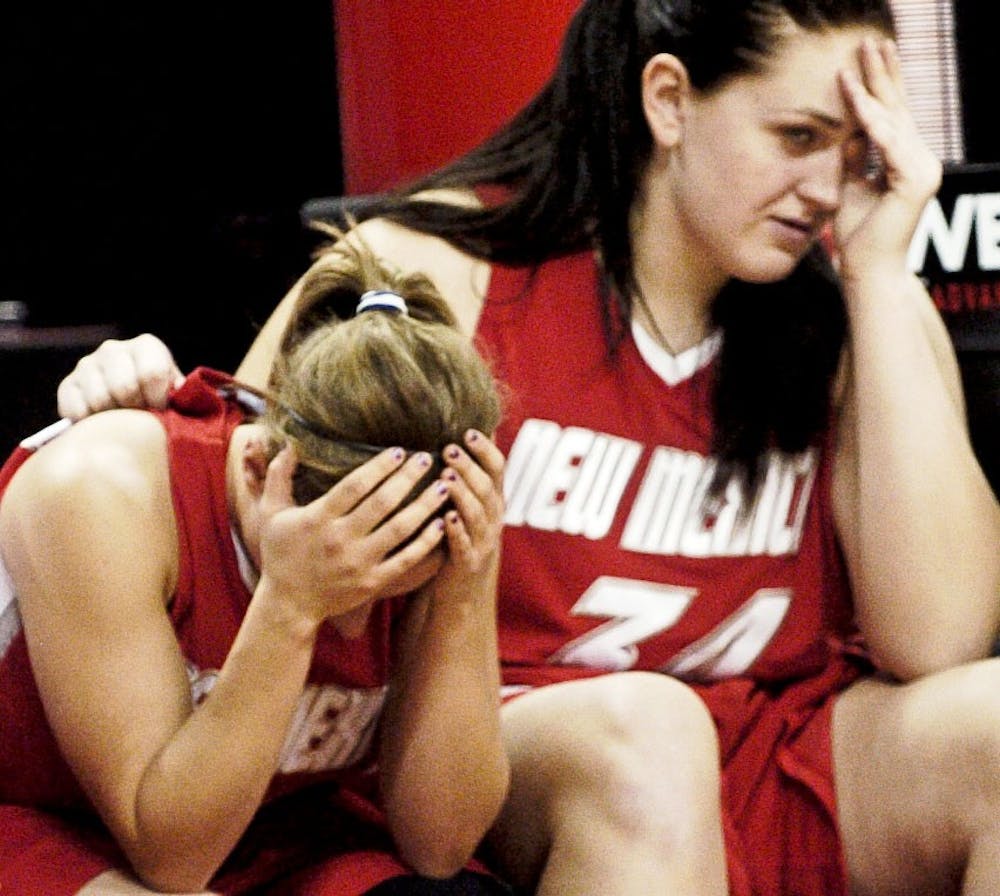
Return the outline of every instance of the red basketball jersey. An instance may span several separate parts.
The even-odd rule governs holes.
[[[601,671],[658,670],[692,681],[714,681],[742,675],[758,681],[789,680],[818,671],[828,659],[826,639],[850,614],[849,592],[831,521],[829,456],[820,446],[797,456],[771,454],[762,490],[751,506],[735,482],[716,508],[702,500],[713,473],[711,399],[718,334],[676,359],[655,346],[641,331],[626,339],[612,359],[603,337],[596,266],[588,253],[550,261],[532,273],[495,266],[477,337],[512,396],[497,440],[508,456],[505,485],[507,507],[500,603],[501,652],[507,685],[533,685]]]
[[[863,654],[842,637],[852,633],[850,593],[833,526],[830,491],[831,459],[823,444],[798,456],[770,455],[763,487],[751,505],[735,483],[712,508],[703,499],[713,474],[711,393],[720,334],[674,358],[636,326],[611,358],[603,336],[597,268],[590,253],[552,260],[532,272],[495,266],[476,338],[509,392],[509,405],[497,440],[508,457],[505,479],[506,516],[499,600],[499,632],[504,681],[511,692],[577,677],[634,669],[659,671],[689,681],[711,711],[717,727],[722,768],[722,810],[732,896],[780,893],[825,896],[847,893],[839,836],[830,744],[831,712],[836,695],[869,668]]]
[[[225,453],[233,429],[244,419],[245,411],[236,399],[227,376],[200,368],[171,399],[170,409],[158,414],[166,430],[180,557],[178,585],[168,610],[189,671],[193,701],[198,702],[212,686],[234,640],[250,600],[253,573],[240,553],[230,522],[225,485]],[[309,679],[285,745],[273,792],[283,791],[306,775],[328,776],[356,768],[367,755],[390,675],[390,628],[401,603],[397,600],[377,603],[365,637],[345,640],[333,627],[324,627],[316,648]],[[0,770],[0,802],[57,807],[81,802],[80,791],[62,760],[42,712],[16,610],[16,599],[8,581],[0,589],[0,618],[6,619],[7,633],[0,657]],[[31,452],[21,446],[0,474],[3,487]]]

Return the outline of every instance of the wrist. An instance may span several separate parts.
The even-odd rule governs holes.
[[[311,649],[324,618],[311,612],[299,602],[287,591],[268,578],[265,573],[261,578],[254,592],[250,608],[261,618],[264,625],[278,637],[283,636],[294,642],[298,642]]]
[[[899,300],[909,301],[914,295],[927,292],[918,276],[903,265],[891,264],[880,264],[866,267],[853,272],[848,268],[842,269],[840,273],[841,288],[848,308],[860,303],[873,302],[882,307]]]

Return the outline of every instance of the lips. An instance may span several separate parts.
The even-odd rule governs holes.
[[[791,251],[800,252],[812,244],[816,237],[819,229],[815,221],[792,218],[776,217],[771,219],[778,244]]]

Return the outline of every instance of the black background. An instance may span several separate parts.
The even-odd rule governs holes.
[[[308,197],[340,193],[343,181],[338,118],[332,0],[301,0],[267,7],[245,2],[149,4],[99,1],[72,5],[8,4],[0,18],[0,87],[3,143],[0,188],[0,302],[24,302],[29,329],[104,324],[122,337],[149,330],[165,338],[184,370],[198,363],[229,369],[236,366],[260,324],[308,262],[309,241],[300,227],[297,208]],[[1,450],[5,453],[14,439],[55,416],[54,386],[89,346],[92,330],[64,346],[17,344],[9,334],[0,350]]]
[[[107,330],[89,330],[65,344],[23,344],[0,323],[0,455],[18,438],[55,417],[55,385],[104,331],[125,337],[147,330],[161,335],[185,369],[199,363],[233,370],[260,324],[308,262],[309,237],[301,230],[297,209],[306,198],[340,194],[343,182],[336,88],[333,0],[298,0],[286,4],[241,2],[151,4],[94,0],[90,3],[6,4],[0,19],[0,134],[0,302],[20,301],[27,310],[29,330],[99,324]],[[967,157],[970,162],[1000,162],[1000,142],[995,123],[998,89],[996,37],[1000,32],[1000,4],[957,0],[956,21]],[[965,359],[968,385],[981,393],[970,397],[993,422],[999,347]]]

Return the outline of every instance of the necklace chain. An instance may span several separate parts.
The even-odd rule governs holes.
[[[677,353],[665,336],[655,319],[652,313],[641,287],[636,286],[635,295],[637,301],[649,326],[656,341],[671,355],[676,357]]]

